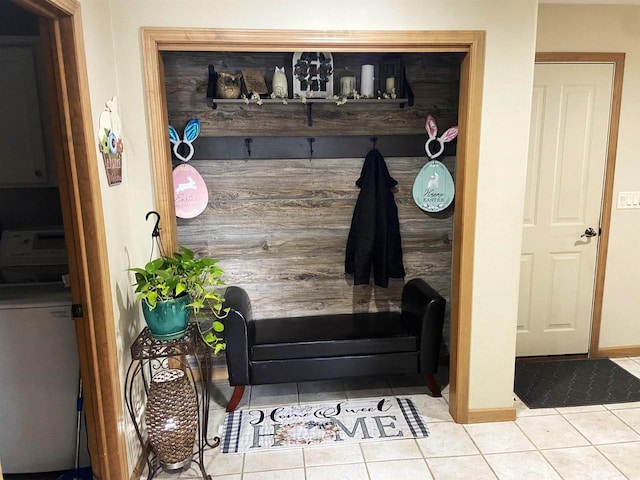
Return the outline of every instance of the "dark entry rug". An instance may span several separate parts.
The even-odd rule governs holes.
[[[640,401],[640,379],[607,358],[540,362],[516,362],[515,371],[515,394],[530,408],[547,408],[622,403]]]

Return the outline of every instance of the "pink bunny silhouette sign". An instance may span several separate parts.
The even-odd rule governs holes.
[[[208,189],[202,177],[196,169],[187,163],[192,157],[194,153],[193,141],[198,137],[200,130],[200,124],[198,119],[192,119],[186,125],[182,140],[173,126],[169,126],[169,139],[173,147],[173,154],[184,163],[177,166],[173,171],[174,196],[176,216],[180,218],[193,218],[203,212],[208,203]]]
[[[444,153],[445,143],[450,142],[458,135],[458,126],[447,129],[440,137],[437,136],[438,130],[435,119],[429,114],[426,121],[425,127],[429,137],[425,144],[426,155],[432,160],[425,164],[415,179],[413,187],[413,198],[418,207],[427,212],[439,212],[447,208],[453,201],[455,194],[454,180],[446,166],[435,159]]]

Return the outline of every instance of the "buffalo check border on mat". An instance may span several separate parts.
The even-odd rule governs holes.
[[[224,420],[221,448],[223,453],[242,453],[254,451],[360,442],[387,440],[402,438],[423,438],[429,435],[428,427],[419,414],[414,404],[407,398],[383,397],[342,401],[331,403],[308,404],[280,407],[271,407],[241,410],[227,413]]]

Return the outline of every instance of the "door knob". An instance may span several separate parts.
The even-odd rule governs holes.
[[[592,227],[588,227],[581,236],[582,237],[588,237],[586,238],[594,237],[598,234],[597,233]]]

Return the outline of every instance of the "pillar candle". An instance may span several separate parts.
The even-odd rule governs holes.
[[[340,78],[340,95],[345,97],[349,96],[353,96],[353,93],[356,88],[356,80],[355,76],[345,76]]]
[[[385,92],[390,93],[395,87],[395,78],[393,77],[387,77],[385,83]]]
[[[361,70],[361,83],[360,92],[363,97],[374,97],[374,65],[366,65],[362,65]]]

